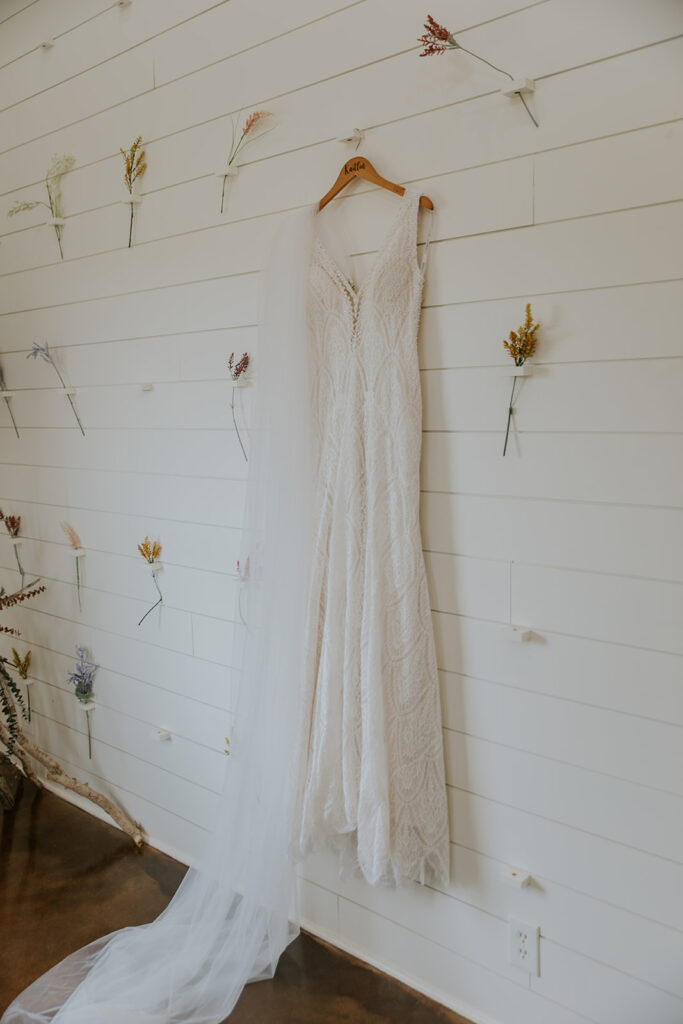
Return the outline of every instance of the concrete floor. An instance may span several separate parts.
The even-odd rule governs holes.
[[[15,809],[0,816],[0,1014],[22,988],[64,956],[99,936],[123,926],[150,921],[165,907],[184,874],[184,866],[151,848],[138,853],[122,833],[51,794],[26,784]],[[274,980],[247,986],[230,1019],[230,1024],[406,1024],[469,1024],[463,1018],[354,959],[303,934],[285,951]]]

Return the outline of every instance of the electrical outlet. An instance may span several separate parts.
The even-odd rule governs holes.
[[[539,941],[540,931],[539,927],[510,917],[508,924],[508,954],[510,963],[533,976],[538,976],[540,972],[539,967]]]

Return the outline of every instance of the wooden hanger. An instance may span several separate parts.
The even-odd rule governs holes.
[[[318,209],[321,210],[334,198],[354,179],[359,177],[401,196],[405,194],[405,188],[382,177],[366,157],[359,155],[344,163],[338,176],[332,187],[320,201]],[[434,204],[428,196],[421,194],[419,202],[422,207],[430,210],[434,210]]]

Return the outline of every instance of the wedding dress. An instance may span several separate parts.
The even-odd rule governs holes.
[[[419,521],[419,472],[422,419],[417,340],[426,255],[417,264],[418,191],[406,190],[388,235],[362,285],[356,287],[317,235],[312,252],[309,300],[310,359],[316,471],[315,532],[307,621],[309,736],[299,843],[303,853],[323,845],[338,847],[346,870],[358,869],[370,884],[432,880],[444,884],[449,871],[449,841],[438,676]]]
[[[373,881],[444,880],[448,871],[448,840],[436,668],[418,521],[420,406],[416,340],[424,266],[416,264],[417,195],[406,193],[393,227],[366,282],[357,291],[321,242],[315,207],[295,213],[277,236],[265,286],[266,301],[260,329],[241,565],[244,569],[236,638],[241,681],[224,787],[204,851],[161,916],[146,926],[122,929],[75,952],[30,985],[3,1014],[0,1024],[216,1024],[229,1016],[245,983],[272,976],[281,953],[298,932],[294,865],[304,851],[326,840],[344,848],[346,860]]]

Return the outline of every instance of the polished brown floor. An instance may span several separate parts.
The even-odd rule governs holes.
[[[4,1010],[18,992],[65,955],[97,937],[122,926],[149,921],[165,907],[183,875],[183,865],[150,848],[139,854],[121,833],[46,791],[37,791],[31,784],[25,786],[15,809],[0,816],[0,1011]],[[232,1024],[468,1024],[462,1018],[400,984],[304,934],[282,956],[275,980],[247,986],[230,1020]]]

